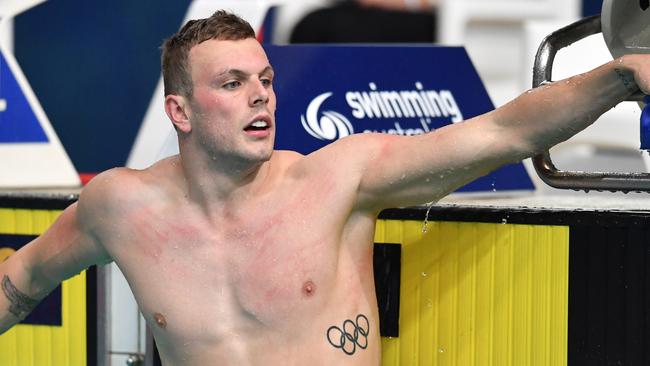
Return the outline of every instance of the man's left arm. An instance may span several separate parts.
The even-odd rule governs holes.
[[[359,182],[357,207],[376,211],[388,207],[396,207],[435,201],[465,184],[492,171],[502,165],[522,160],[569,138],[594,122],[599,116],[639,90],[650,94],[650,55],[628,55],[583,74],[532,89],[505,105],[493,111],[460,123],[443,127],[425,135],[407,137],[384,135],[370,135],[358,137],[363,148],[360,161],[362,173]]]

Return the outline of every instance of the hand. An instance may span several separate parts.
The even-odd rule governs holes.
[[[621,64],[621,68],[615,66],[615,70],[621,81],[628,91],[633,92],[639,90],[646,95],[650,95],[650,55],[642,54],[629,54],[631,55],[626,55],[614,61],[615,64]]]

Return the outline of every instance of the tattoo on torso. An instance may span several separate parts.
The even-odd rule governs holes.
[[[368,336],[370,328],[368,319],[364,314],[359,314],[354,321],[349,319],[345,320],[340,328],[337,326],[333,326],[329,327],[326,334],[328,342],[334,347],[340,349],[347,355],[352,355],[356,352],[357,348],[362,349],[366,349],[368,345]]]
[[[4,275],[2,282],[2,291],[10,303],[9,312],[18,318],[22,319],[26,316],[35,308],[39,301],[31,298],[21,292],[16,288],[7,275]]]

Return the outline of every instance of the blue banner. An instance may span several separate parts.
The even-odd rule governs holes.
[[[307,154],[343,137],[356,133],[377,132],[404,135],[423,134],[452,123],[457,123],[495,109],[464,48],[423,45],[403,46],[342,46],[300,45],[282,46],[264,45],[276,73],[274,86],[278,99],[276,148],[296,151]],[[520,163],[506,166],[461,188],[464,192],[519,190],[531,190],[535,187]]]
[[[60,326],[62,325],[62,299],[61,286],[59,286],[45,298],[39,304],[21,324]],[[0,251],[8,248],[16,251],[35,238],[35,235],[0,234]],[[1,263],[4,258],[0,258]]]
[[[20,85],[13,74],[1,50],[0,51],[0,143],[44,143],[48,142],[47,137],[31,107]]]

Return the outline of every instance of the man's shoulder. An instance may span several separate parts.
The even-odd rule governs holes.
[[[93,178],[86,187],[82,190],[79,201],[81,206],[87,209],[88,212],[100,212],[108,214],[113,211],[117,210],[121,211],[126,208],[136,206],[144,200],[150,200],[152,196],[158,196],[162,194],[161,191],[170,179],[161,172],[166,164],[157,164],[146,169],[140,170],[121,167],[107,170]]]
[[[122,197],[126,198],[136,181],[135,174],[130,169],[122,168],[115,168],[103,172],[93,178],[82,191],[79,198],[79,209],[85,213],[100,212],[118,203]]]
[[[295,167],[302,171],[314,171],[320,174],[326,171],[334,172],[339,171],[345,174],[349,174],[349,169],[364,163],[368,158],[373,156],[379,150],[384,142],[387,135],[367,133],[348,136],[326,145],[306,155],[296,154],[293,158],[292,162]]]
[[[113,199],[121,195],[128,195],[139,188],[138,186],[142,184],[142,179],[143,171],[126,168],[113,168],[101,173],[92,179],[82,192],[82,196],[97,196],[97,198],[108,198]]]

